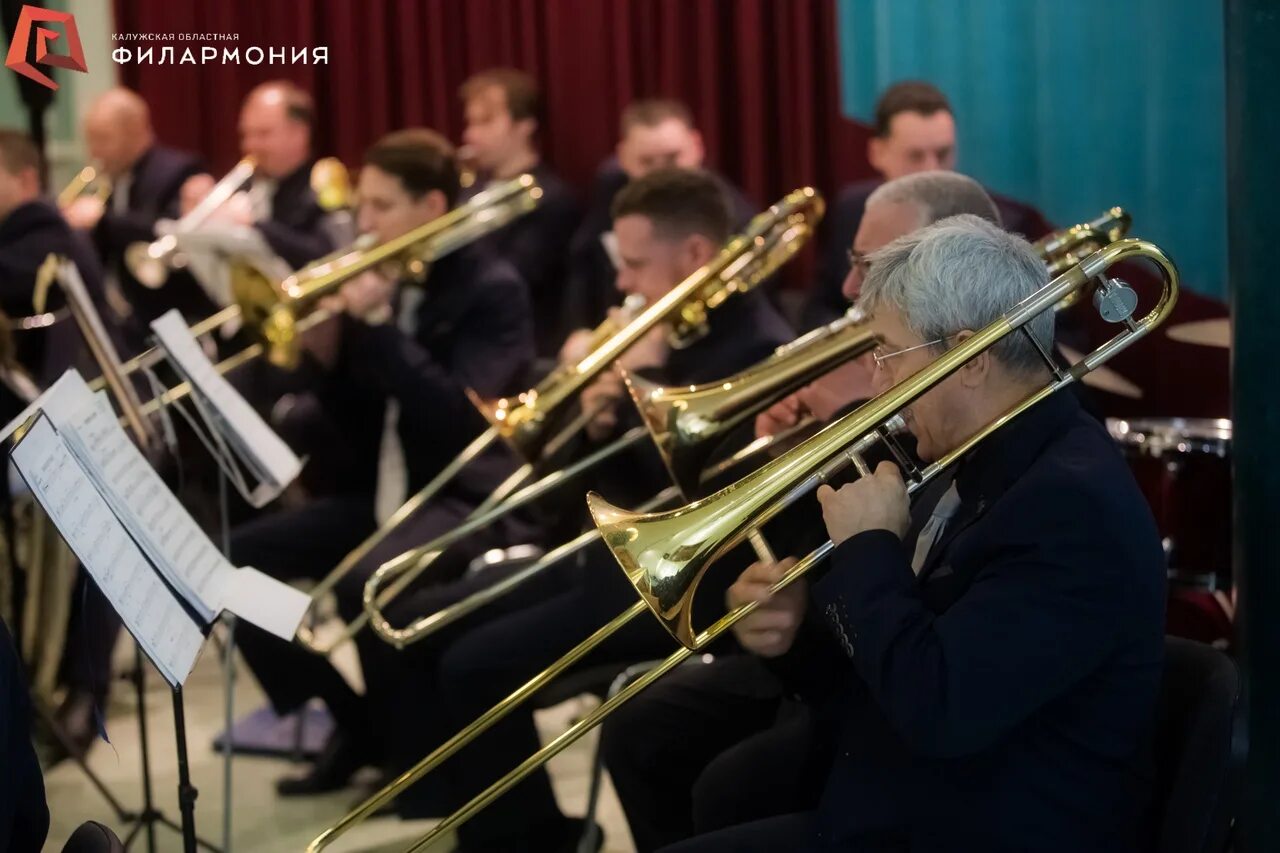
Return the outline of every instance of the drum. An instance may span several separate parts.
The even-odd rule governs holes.
[[[1108,429],[1125,453],[1138,482],[1150,504],[1162,539],[1169,567],[1170,589],[1170,632],[1208,642],[1221,641],[1229,630],[1231,610],[1221,605],[1232,584],[1231,555],[1232,548],[1231,421],[1223,419],[1108,419]]]
[[[1123,449],[1150,504],[1163,540],[1172,579],[1211,589],[1229,586],[1231,578],[1231,476],[1230,468],[1231,422],[1227,420],[1168,419],[1108,420],[1108,429]]]

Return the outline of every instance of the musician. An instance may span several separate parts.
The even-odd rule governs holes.
[[[677,669],[609,717],[603,725],[601,747],[638,850],[646,853],[695,833],[762,816],[807,808],[814,804],[811,715],[808,706],[789,697],[780,678],[752,655],[720,655],[712,664]],[[851,303],[858,300],[870,256],[892,241],[949,216],[967,212],[999,225],[1000,215],[993,201],[976,181],[953,171],[934,171],[909,175],[886,182],[870,194],[850,251],[855,260],[843,284],[843,294]],[[869,354],[839,366],[756,417],[756,436],[778,435],[808,416],[824,424],[875,394],[875,361]],[[786,520],[816,529],[821,520],[806,507],[803,516]],[[806,530],[800,539],[818,538]]]
[[[881,177],[852,184],[843,189],[830,209],[821,229],[817,279],[805,310],[805,326],[817,326],[843,313],[846,303],[840,288],[850,267],[846,249],[858,228],[868,196],[881,183],[917,172],[954,169],[957,161],[956,128],[954,115],[947,97],[931,84],[920,81],[902,81],[889,87],[881,94],[875,109],[873,136],[868,142],[867,155],[870,164]],[[1053,229],[1033,207],[991,192],[1006,230],[1036,240]]]
[[[271,81],[255,87],[246,98],[238,118],[242,155],[255,158],[256,166],[245,204],[233,203],[224,206],[216,216],[222,221],[255,227],[269,246],[292,270],[351,242],[351,219],[345,210],[325,210],[311,185],[315,112],[312,96],[289,81]],[[180,194],[180,212],[186,214],[212,190],[216,182],[212,175],[200,174],[185,181]]]
[[[132,330],[138,343],[149,333],[149,323],[176,306],[189,320],[208,316],[216,307],[192,277],[178,270],[162,289],[148,288],[137,281],[123,261],[126,248],[135,243],[149,243],[157,238],[156,223],[160,218],[176,219],[179,212],[179,193],[185,180],[203,172],[197,157],[159,144],[152,129],[149,108],[140,95],[119,86],[100,94],[90,105],[83,121],[84,138],[91,158],[111,184],[111,194],[104,200],[93,194],[81,194],[62,211],[70,226],[90,233],[109,280],[132,309]]]
[[[39,851],[46,840],[49,826],[49,813],[41,771],[31,739],[32,711],[24,674],[14,644],[4,623],[0,620],[0,850],[19,853]]]
[[[542,105],[537,85],[528,73],[508,68],[496,68],[476,74],[463,83],[460,90],[466,124],[462,138],[470,164],[477,172],[477,180],[463,192],[464,200],[491,185],[529,172],[543,191],[536,208],[482,239],[480,245],[485,251],[514,265],[529,286],[538,355],[554,357],[567,331],[564,318],[568,269],[567,256],[569,243],[580,217],[579,206],[570,188],[544,161],[537,142]]]
[[[581,565],[562,567],[545,599],[488,622],[424,641],[418,654],[438,656],[438,680],[430,685],[429,702],[404,702],[401,711],[405,730],[424,725],[424,707],[442,724],[425,747],[434,747],[631,603],[634,594],[609,554],[600,546],[585,551]],[[666,169],[629,183],[616,197],[612,211],[620,258],[617,287],[623,294],[642,293],[651,304],[713,257],[730,233],[731,214],[724,191],[716,178],[702,171]],[[730,298],[709,314],[709,333],[683,349],[671,348],[664,328],[657,328],[622,357],[625,366],[663,384],[694,384],[728,376],[757,362],[792,335],[764,295],[756,290]],[[493,804],[482,819],[461,827],[459,839],[463,850],[572,850],[582,826],[559,813],[545,773],[538,773]],[[458,798],[473,795],[517,755],[528,753],[539,744],[530,709],[517,709],[442,769]],[[592,486],[621,501],[648,499],[669,481],[652,447],[603,467]],[[615,373],[605,374],[581,393],[581,406],[597,413],[588,431],[591,448],[604,444],[638,421]],[[664,653],[671,639],[655,621],[640,619],[599,647],[583,664],[625,664]]]
[[[627,183],[664,167],[704,168],[705,148],[689,107],[678,100],[660,98],[633,101],[622,112],[616,154],[600,165],[584,216],[570,243],[569,326],[589,326],[597,322],[609,305],[617,304],[617,293],[613,286],[618,260],[614,257],[611,209],[612,200]],[[734,226],[744,225],[758,210],[736,187],[719,177],[731,203]]]
[[[770,598],[766,589],[791,563],[752,565],[729,590],[730,607],[759,599],[763,606],[733,629],[738,642],[776,667],[790,689],[809,697],[832,727],[828,770],[817,808],[696,837],[669,850],[1122,850],[1141,849],[1142,811],[1152,791],[1144,753],[1154,715],[1163,654],[1164,569],[1158,534],[1141,494],[1106,431],[1069,395],[1055,394],[1005,426],[956,465],[950,485],[929,511],[910,505],[900,472],[891,462],[838,491],[822,486],[817,495],[826,531],[836,546],[827,571],[809,587],[803,580]],[[876,354],[880,389],[899,382],[1039,288],[1047,280],[1043,264],[1025,242],[975,217],[953,217],[895,242],[872,255],[860,302],[874,314],[885,341]],[[1031,341],[1014,333],[916,400],[905,413],[921,459],[936,460],[1052,379]],[[1054,333],[1048,312],[1028,328],[1046,346]],[[1091,508],[1088,525],[1070,522],[1082,505]]]
[[[372,271],[348,282],[322,306],[343,316],[324,334],[313,340],[304,370],[314,373],[315,397],[352,462],[343,490],[295,509],[283,510],[241,526],[232,537],[232,560],[238,565],[252,565],[278,577],[323,576],[370,533],[407,495],[418,490],[486,426],[466,396],[467,388],[488,399],[517,391],[533,356],[527,290],[514,267],[488,257],[473,244],[436,259],[421,287],[410,274],[396,282]],[[375,758],[369,743],[372,732],[364,703],[327,660],[246,626],[238,639],[247,660],[279,714],[291,712],[314,695],[326,700],[337,727],[323,758],[307,777],[280,782],[281,794],[311,793],[342,786],[353,771]],[[415,129],[390,133],[367,151],[359,179],[359,224],[382,243],[436,220],[450,209],[460,192],[453,148],[433,130]],[[356,617],[364,580],[382,561],[453,526],[510,471],[514,463],[497,447],[370,554],[337,593],[344,619]]]

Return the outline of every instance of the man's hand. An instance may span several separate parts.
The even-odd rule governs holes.
[[[668,330],[666,325],[661,323],[656,325],[630,347],[619,357],[618,362],[630,372],[645,368],[661,367],[666,364],[669,353]],[[612,308],[609,316],[617,320],[620,309]]]
[[[798,391],[797,395],[805,408],[824,424],[830,421],[838,411],[853,402],[874,397],[876,392],[873,385],[874,361],[867,355],[840,365]]]
[[[585,427],[588,437],[593,441],[601,441],[609,437],[617,427],[617,404],[627,394],[621,376],[615,369],[608,369],[600,373],[596,380],[586,387],[580,394],[580,402],[583,412],[592,413]]]
[[[180,214],[184,216],[209,194],[216,184],[215,178],[206,173],[190,176],[182,185],[179,194]]]
[[[371,323],[384,321],[390,317],[392,299],[395,292],[395,282],[374,271],[367,271],[343,283],[339,293],[343,309],[353,318]]]
[[[871,476],[861,478],[836,490],[824,485],[818,489],[816,495],[822,507],[824,522],[831,540],[837,545],[862,532],[880,529],[888,530],[901,539],[910,525],[910,511],[907,491],[899,470],[892,462],[882,461]]]
[[[90,230],[96,226],[105,211],[105,204],[102,199],[91,195],[81,195],[75,199],[66,207],[62,211],[64,218],[73,229]]]
[[[757,601],[762,602],[752,613],[738,621],[732,629],[740,644],[749,651],[762,657],[770,658],[783,655],[791,648],[807,607],[807,585],[803,579],[794,582],[771,597],[769,590],[796,561],[793,557],[778,563],[757,562],[748,567],[726,593],[726,604],[732,609],[747,603]]]
[[[757,416],[755,423],[755,434],[757,438],[775,435],[784,432],[799,423],[808,413],[798,392],[783,398]]]
[[[568,335],[558,354],[558,363],[562,365],[575,365],[582,361],[591,351],[590,345],[594,336],[593,330],[583,328],[575,330]]]

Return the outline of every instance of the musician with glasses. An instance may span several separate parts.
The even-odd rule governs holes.
[[[90,105],[83,118],[84,141],[91,159],[111,184],[111,192],[105,199],[84,192],[62,210],[70,226],[90,232],[108,277],[109,293],[117,289],[131,313],[130,328],[139,346],[149,332],[149,324],[171,308],[178,308],[189,321],[208,316],[216,307],[192,277],[176,270],[162,290],[145,287],[132,275],[124,261],[125,249],[136,242],[149,243],[158,238],[155,227],[159,218],[176,219],[179,213],[179,193],[185,181],[203,170],[195,156],[162,145],[156,140],[147,103],[137,94],[120,86],[98,96]]]
[[[712,663],[679,668],[609,716],[602,728],[602,751],[638,851],[644,853],[694,834],[767,815],[810,808],[816,801],[812,751],[818,751],[809,706],[790,697],[778,676],[751,654],[720,654]],[[853,261],[842,288],[845,298],[856,303],[868,270],[867,258],[893,240],[949,216],[967,212],[999,224],[999,211],[978,182],[953,171],[922,172],[887,182],[872,193],[849,252]],[[824,424],[874,395],[875,362],[869,354],[833,369],[756,417],[756,436],[777,436],[809,417]],[[816,546],[821,520],[807,507],[796,507],[770,526],[768,537],[777,548],[790,545],[774,533],[780,526],[803,526],[803,548]]]
[[[481,239],[481,249],[514,265],[530,288],[538,355],[554,358],[568,330],[564,319],[568,280],[568,245],[580,218],[580,209],[571,189],[544,161],[538,140],[543,102],[533,76],[513,68],[495,68],[471,76],[458,90],[464,107],[463,145],[468,154],[468,164],[476,170],[476,181],[462,193],[464,200],[494,184],[529,172],[542,190],[536,208]]]
[[[513,267],[468,245],[436,259],[420,282],[409,269],[399,281],[372,270],[350,280],[320,305],[340,316],[311,335],[299,383],[312,390],[295,403],[313,412],[304,453],[337,446],[344,450],[328,495],[254,519],[233,532],[231,559],[283,578],[323,577],[398,507],[408,495],[419,490],[485,428],[484,419],[467,398],[468,388],[487,399],[520,391],[534,351],[526,287]],[[315,695],[324,699],[336,721],[335,733],[317,765],[304,778],[281,780],[281,794],[315,793],[342,787],[353,772],[376,759],[377,742],[363,696],[357,695],[328,660],[245,625],[238,637],[241,649],[278,713],[289,713]],[[359,225],[380,244],[439,219],[454,205],[460,189],[452,146],[433,130],[411,129],[388,134],[368,149],[359,179]],[[511,454],[497,445],[375,548],[336,591],[341,615],[349,621],[359,614],[363,582],[383,561],[458,524],[515,466]],[[460,575],[469,557],[460,548],[434,568],[446,578]],[[366,661],[364,678],[371,683],[378,678]],[[488,546],[482,536],[471,543],[476,553]],[[496,538],[506,530],[499,523],[487,531]]]
[[[792,562],[753,564],[730,589],[728,604],[764,603],[733,628],[739,643],[774,666],[790,689],[806,696],[832,734],[817,808],[748,823],[672,845],[670,851],[832,850],[887,851],[1144,849],[1143,813],[1153,793],[1147,745],[1153,723],[1163,656],[1164,561],[1151,513],[1113,442],[1072,396],[1058,392],[1005,425],[955,465],[949,485],[936,500],[912,507],[899,469],[887,461],[854,483],[816,493],[825,527],[836,547],[822,576],[769,597],[766,590]],[[1043,263],[1025,242],[976,217],[961,215],[903,237],[872,255],[860,302],[874,316],[885,342],[877,354],[877,388],[888,389],[993,321],[1047,281]],[[1037,348],[1025,335],[1014,332],[910,404],[903,414],[922,460],[936,460],[1051,380]],[[1052,342],[1053,316],[1047,312],[1024,327],[1044,346]]]

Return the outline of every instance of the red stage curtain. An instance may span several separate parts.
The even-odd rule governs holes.
[[[188,42],[198,54],[201,47],[330,46],[328,65],[150,65],[121,65],[123,83],[139,91],[151,104],[158,133],[169,144],[201,152],[216,171],[226,170],[237,158],[236,123],[238,104],[250,87],[265,80],[286,77],[313,91],[319,107],[317,150],[357,167],[364,148],[386,131],[407,126],[431,126],[457,140],[462,126],[456,87],[472,72],[505,64],[531,71],[541,83],[547,107],[543,132],[547,160],[584,192],[599,162],[613,151],[620,109],[633,98],[660,95],[679,97],[690,104],[705,135],[711,162],[763,206],[801,184],[814,184],[830,196],[844,183],[872,174],[865,158],[866,129],[840,117],[834,0],[332,0],[318,2],[115,0],[116,32],[239,33],[239,42]]]

